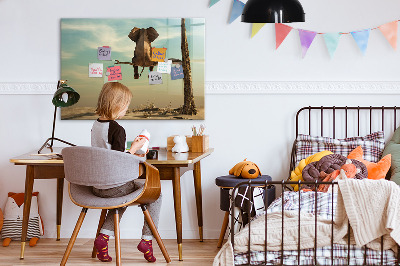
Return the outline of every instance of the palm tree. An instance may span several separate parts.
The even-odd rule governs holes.
[[[182,64],[184,75],[184,105],[183,105],[180,113],[190,115],[196,115],[197,111],[194,100],[192,82],[191,69],[189,53],[187,38],[186,33],[185,20],[183,17],[181,20],[181,42],[182,60]]]

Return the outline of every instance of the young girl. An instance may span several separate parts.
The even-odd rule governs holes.
[[[125,115],[131,100],[132,94],[126,86],[117,82],[109,82],[104,84],[99,96],[97,106],[96,112],[100,117],[94,122],[91,132],[91,145],[95,147],[100,147],[125,152],[125,146],[126,136],[124,128],[118,124],[115,120],[121,118]],[[114,225],[113,216],[116,210],[109,210],[99,235],[94,242],[97,252],[97,256],[99,260],[108,262],[113,260],[108,254],[108,241],[110,236],[114,236]],[[93,187],[93,194],[102,198],[120,197],[131,193],[136,190],[140,189],[145,184],[135,181],[138,176],[132,176],[132,181],[116,187]],[[157,260],[153,255],[152,242],[152,234],[149,226],[145,220],[142,232],[142,239],[137,247],[139,251],[144,252],[144,258],[151,263]],[[156,201],[147,205],[147,207],[156,226],[158,226],[159,216],[162,198],[161,195]],[[145,157],[145,155],[137,155],[136,151],[140,149],[147,140],[143,138],[136,138],[133,142],[129,151],[133,156]],[[117,209],[121,219],[126,207]]]

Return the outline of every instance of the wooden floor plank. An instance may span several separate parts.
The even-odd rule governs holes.
[[[67,246],[69,239],[62,239],[59,242],[54,239],[40,239],[36,247],[26,247],[24,260],[19,260],[20,250],[20,242],[16,241],[12,241],[9,247],[4,247],[0,246],[0,256],[1,260],[0,265],[4,266],[19,265],[60,265],[61,260]],[[151,265],[186,265],[190,266],[197,265],[212,265],[213,259],[219,250],[216,246],[218,240],[204,240],[204,242],[199,242],[199,240],[189,240],[185,239],[183,242],[183,261],[178,261],[178,252],[176,240],[163,240],[172,261],[170,264],[166,263],[158,246],[157,243],[153,243],[154,252],[157,262]],[[114,265],[115,256],[113,239],[111,239],[109,248],[110,254],[113,258],[113,263],[103,263],[96,259],[91,258],[93,240],[89,239],[77,239],[68,260],[67,265],[81,266],[86,265]],[[133,240],[121,239],[122,257],[122,265],[149,266],[150,264],[143,258],[143,254],[136,249],[136,247],[140,240]]]

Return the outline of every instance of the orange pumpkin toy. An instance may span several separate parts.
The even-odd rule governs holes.
[[[245,178],[252,179],[256,178],[261,175],[261,173],[258,166],[254,163],[250,161],[246,161],[247,159],[247,157],[244,161],[237,163],[229,172],[230,175],[234,175],[238,177],[240,176],[241,177]]]
[[[376,163],[367,161],[363,159],[363,150],[361,146],[359,146],[353,150],[347,157],[350,159],[355,159],[365,164],[367,168],[368,172],[368,179],[373,179],[375,180],[384,179],[391,166],[391,154],[388,154],[382,158],[379,162]]]

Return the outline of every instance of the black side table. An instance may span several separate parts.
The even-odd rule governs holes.
[[[261,181],[265,182],[266,180],[273,181],[271,177],[267,175],[262,175],[254,179],[247,179],[239,177],[232,175],[228,175],[226,176],[221,176],[216,178],[215,181],[216,185],[220,187],[220,209],[225,212],[225,214],[217,247],[220,248],[224,239],[229,220],[230,210],[230,200],[229,193],[230,195],[230,190],[234,188],[237,184],[251,180],[254,181]],[[268,197],[266,207],[275,200],[275,186],[271,185],[268,189]],[[258,186],[253,186],[256,187]]]

